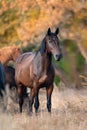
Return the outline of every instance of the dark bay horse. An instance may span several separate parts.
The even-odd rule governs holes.
[[[47,99],[47,106],[48,112],[51,112],[51,96],[53,89],[53,84],[55,73],[54,74],[54,69],[52,63],[52,55],[54,56],[55,60],[59,61],[60,60],[62,56],[58,38],[57,35],[59,32],[59,28],[57,28],[55,32],[51,32],[50,28],[49,28],[46,35],[42,41],[41,45],[38,51],[34,53],[32,52],[28,52],[23,54],[17,59],[16,64],[15,77],[18,89],[19,100],[19,104],[20,112],[22,112],[23,98],[23,91],[24,87],[29,87],[31,89],[29,101],[29,111],[31,114],[32,110],[32,106],[34,102],[35,111],[37,112],[39,107],[39,99],[38,95],[40,87],[41,88],[46,87]]]

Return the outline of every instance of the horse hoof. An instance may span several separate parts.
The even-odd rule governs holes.
[[[22,110],[20,110],[20,113],[22,113]]]
[[[35,111],[36,115],[38,113],[38,109],[36,109]]]
[[[51,109],[48,109],[48,112],[51,113]]]
[[[19,112],[22,113],[22,108],[21,109],[20,107]]]

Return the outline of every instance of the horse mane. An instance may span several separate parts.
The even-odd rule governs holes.
[[[43,53],[46,52],[46,47],[45,38],[44,38],[41,43],[41,45],[38,51],[40,51],[41,55],[45,54]]]

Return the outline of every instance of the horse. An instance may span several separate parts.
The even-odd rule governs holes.
[[[5,72],[4,67],[0,61],[0,96],[3,97],[3,91],[6,89],[4,88],[5,82]]]
[[[21,46],[17,46],[13,45],[14,46],[5,47],[1,49],[0,50],[0,59],[1,63],[5,66],[8,62],[9,61],[11,60],[16,61],[16,60],[18,57],[22,52],[21,48],[19,47]]]
[[[29,113],[32,113],[32,107],[34,102],[35,111],[36,113],[38,112],[39,104],[39,89],[44,87],[46,88],[47,98],[47,106],[48,112],[51,112],[51,97],[53,90],[53,83],[55,74],[53,65],[52,64],[52,55],[54,56],[55,60],[60,61],[60,60],[62,57],[62,52],[61,50],[58,36],[57,36],[59,32],[59,28],[58,27],[54,33],[52,33],[50,28],[49,28],[46,34],[46,35],[43,39],[41,43],[41,45],[39,49],[35,52],[27,52],[19,56],[16,61],[15,76],[16,83],[18,88],[19,104],[19,110],[21,114],[22,112],[22,106],[24,101],[23,94],[23,90],[25,87],[29,87],[30,89],[29,106]]]

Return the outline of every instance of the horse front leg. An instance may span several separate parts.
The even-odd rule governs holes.
[[[35,92],[35,102],[34,105],[36,114],[38,112],[39,104],[39,98],[38,93],[39,95],[39,90],[38,88]]]
[[[35,95],[35,91],[34,88],[32,88],[30,93],[29,102],[29,111],[30,115],[32,112],[32,108],[34,100]]]
[[[23,87],[20,83],[20,85],[18,85],[18,91],[19,103],[19,108],[21,114],[22,112],[22,107],[24,99],[23,98]]]
[[[53,90],[53,86],[53,85],[46,88],[47,96],[47,106],[48,112],[51,112],[51,97]]]

